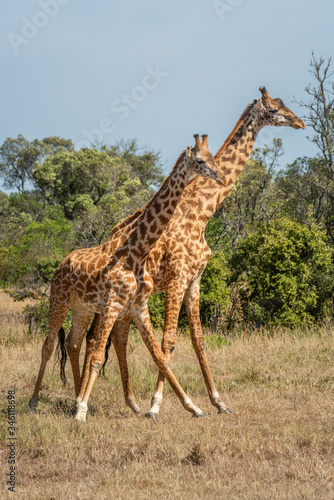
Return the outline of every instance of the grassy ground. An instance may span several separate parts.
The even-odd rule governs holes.
[[[60,381],[57,367],[50,361],[42,388],[38,414],[30,414],[26,407],[37,375],[42,341],[41,337],[28,338],[21,314],[22,303],[14,304],[5,294],[0,294],[0,376],[1,398],[1,498],[13,498],[14,494],[6,491],[6,475],[9,471],[6,422],[8,389],[15,389],[17,414],[16,433],[17,482],[16,499],[140,499],[155,498],[174,499],[334,499],[334,382],[333,349],[334,327],[329,325],[306,332],[278,332],[271,337],[258,334],[230,337],[227,341],[211,337],[206,338],[207,353],[217,387],[226,403],[233,411],[232,415],[218,415],[209,402],[199,368],[188,337],[181,337],[173,355],[172,366],[179,380],[195,403],[205,411],[207,418],[195,419],[183,409],[176,397],[167,386],[159,420],[155,421],[133,415],[124,405],[117,364],[113,353],[107,368],[107,380],[99,379],[94,387],[90,404],[91,411],[85,424],[75,422],[70,411],[73,400],[73,383],[68,366],[69,384],[64,388]],[[148,409],[157,372],[140,340],[132,334],[129,350],[133,385],[138,401],[144,410]]]

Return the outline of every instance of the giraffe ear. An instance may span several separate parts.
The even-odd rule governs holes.
[[[187,158],[191,158],[192,154],[192,148],[189,146],[187,146],[185,150],[185,154]]]

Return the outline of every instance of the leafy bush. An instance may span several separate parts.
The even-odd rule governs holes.
[[[162,293],[151,295],[148,302],[150,314],[151,323],[154,328],[163,328],[164,324],[165,301],[165,292]]]
[[[212,254],[210,259],[202,276],[200,294],[200,313],[203,324],[210,326],[213,331],[217,330],[218,325],[223,313],[227,309],[229,302],[229,291],[226,283],[229,273],[228,269],[224,262],[223,253],[217,252]]]
[[[326,234],[313,221],[303,225],[282,216],[266,227],[263,226],[240,242],[231,261],[231,265],[234,271],[231,279],[232,283],[242,284],[243,294],[242,301],[244,318],[258,325],[273,324],[279,324],[290,327],[294,327],[319,320],[330,313],[333,293],[333,274],[332,251],[326,244]]]

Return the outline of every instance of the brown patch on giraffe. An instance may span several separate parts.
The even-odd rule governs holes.
[[[165,224],[166,226],[169,220],[169,218],[161,214],[160,214],[159,218],[159,222],[163,225],[165,226]]]
[[[145,236],[147,232],[147,228],[146,227],[143,223],[139,225],[140,238],[143,239],[144,239]]]
[[[170,189],[168,188],[166,188],[162,194],[161,196],[161,200],[164,200],[169,198],[170,194]]]
[[[150,207],[147,211],[146,215],[146,219],[149,224],[154,220],[155,216],[154,214],[153,216],[152,210]]]
[[[159,202],[155,202],[154,207],[156,215],[157,213],[158,215],[161,211],[161,203]],[[177,193],[176,191],[176,194],[178,197]],[[181,192],[180,193],[181,195]]]
[[[126,259],[127,266],[131,268],[134,266],[134,260],[132,255],[130,254]]]
[[[106,258],[102,256],[97,260],[96,267],[99,268],[106,264],[107,262]]]
[[[153,237],[148,237],[147,242],[148,246],[150,246],[150,247],[156,242],[156,238],[152,236]]]

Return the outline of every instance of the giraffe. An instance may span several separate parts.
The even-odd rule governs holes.
[[[193,404],[182,390],[173,374],[166,364],[164,356],[155,340],[146,309],[142,305],[146,294],[150,294],[152,286],[151,280],[145,269],[145,262],[151,250],[169,221],[192,173],[208,177],[223,185],[225,181],[213,157],[201,143],[198,134],[195,134],[195,147],[186,149],[180,156],[172,171],[159,190],[138,217],[133,219],[133,223],[115,233],[111,239],[98,247],[74,251],[59,265],[52,279],[50,297],[49,332],[42,348],[42,359],[33,395],[29,403],[30,409],[35,409],[38,401],[38,395],[47,362],[52,353],[55,339],[70,308],[73,315],[73,323],[68,347],[70,359],[74,357],[71,352],[76,349],[76,344],[81,344],[80,334],[85,332],[93,313],[99,313],[99,328],[90,362],[88,378],[80,383],[79,378],[75,379],[77,412],[76,419],[85,421],[87,404],[94,382],[104,359],[105,345],[114,322],[120,315],[124,315],[129,307],[134,311],[138,327],[155,361],[178,393],[185,406],[195,415],[201,415],[202,411]]]
[[[305,128],[304,122],[286,107],[281,99],[272,99],[264,86],[260,87],[261,97],[248,105],[222,146],[215,155],[215,159],[220,162],[221,168],[226,180],[226,186],[217,187],[211,180],[196,177],[188,184],[168,225],[147,259],[146,268],[154,283],[152,293],[159,293],[165,290],[165,320],[162,344],[162,349],[168,363],[176,342],[176,335],[179,312],[184,298],[189,323],[192,343],[200,365],[211,403],[218,409],[218,413],[231,413],[220,397],[213,380],[206,356],[199,311],[200,278],[212,253],[204,238],[206,224],[225,198],[236,181],[248,159],[259,131],[265,126],[289,126],[296,129]],[[115,323],[111,337],[119,363],[126,405],[136,413],[140,411],[133,394],[131,387],[127,365],[126,350],[128,334],[131,318],[131,310],[128,316]],[[162,401],[164,375],[160,371],[150,409],[145,415],[157,419]],[[99,319],[95,317],[87,336],[87,350],[95,336],[94,330]],[[207,140],[204,136],[204,146]]]

